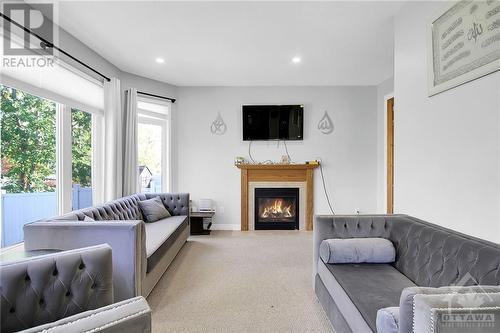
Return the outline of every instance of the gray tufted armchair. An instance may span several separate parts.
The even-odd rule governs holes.
[[[0,262],[1,326],[1,333],[21,331],[26,332],[39,332],[47,330],[51,332],[151,332],[150,309],[144,297],[137,297],[113,304],[112,256],[111,249],[107,244],[27,258],[10,262]]]

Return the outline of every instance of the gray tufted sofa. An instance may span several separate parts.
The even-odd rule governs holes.
[[[489,242],[466,235],[405,215],[384,215],[358,216],[316,216],[313,235],[313,278],[315,292],[337,333],[350,332],[377,332],[377,310],[395,306],[399,328],[395,332],[406,333],[413,332],[414,319],[413,306],[406,304],[408,299],[415,299],[409,293],[430,293],[443,293],[438,289],[426,289],[421,287],[468,286],[474,285],[493,286],[493,292],[500,292],[500,245]],[[319,257],[319,248],[322,240],[336,238],[358,238],[360,237],[379,237],[391,240],[396,250],[396,261],[391,264],[325,264]],[[433,295],[438,299],[442,297]],[[495,305],[500,308],[500,303]]]
[[[106,244],[96,246],[0,263],[1,325],[1,332],[6,333],[24,330],[23,332],[88,332],[151,332],[151,311],[144,297],[137,297],[113,304],[112,257],[111,248]]]
[[[115,300],[122,300],[141,295],[147,297],[189,237],[189,193],[164,193],[162,194],[136,194],[118,199],[99,206],[87,208],[52,218],[24,225],[24,241],[26,250],[67,250],[105,243],[109,244],[113,250],[113,261]],[[145,223],[138,202],[144,200],[156,197],[160,197],[172,216],[153,223]],[[87,217],[96,221],[83,221]]]

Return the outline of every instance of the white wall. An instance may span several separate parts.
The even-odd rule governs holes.
[[[353,213],[355,208],[359,208],[362,213],[372,213],[376,211],[377,130],[376,126],[377,116],[376,111],[377,91],[376,87],[178,87],[178,150],[179,190],[190,192],[194,200],[202,198],[212,198],[217,204],[217,224],[240,225],[240,171],[234,165],[234,157],[239,156],[248,157],[248,142],[242,142],[241,105],[246,104],[305,104],[304,141],[288,142],[288,149],[293,160],[300,162],[317,158],[322,158],[328,189],[333,198],[333,205],[338,213]],[[252,147],[253,158],[260,161],[269,159],[277,161],[285,153],[282,143],[278,148],[276,142],[253,142]],[[330,213],[323,192],[319,171],[315,171],[315,214]],[[326,109],[329,113],[335,125],[335,131],[328,136],[319,132],[316,127]],[[210,124],[216,117],[219,111],[228,126],[226,134],[222,136],[211,135]]]
[[[427,24],[452,5],[441,2],[410,2],[404,6],[395,18],[395,175],[395,212],[406,213],[469,234],[500,243],[500,72],[495,73],[431,97],[427,96],[427,71],[426,56]]]
[[[387,211],[387,202],[386,198],[387,194],[387,183],[386,170],[387,162],[386,147],[387,143],[386,136],[387,131],[386,120],[387,122],[386,113],[386,102],[387,98],[393,97],[394,89],[394,78],[392,77],[380,83],[377,87],[377,212],[384,215]]]
[[[72,35],[67,32],[62,28],[58,28],[58,35],[59,39],[55,44],[70,54],[108,77],[118,77],[121,71],[115,66]],[[97,78],[100,78],[76,62],[62,54],[59,54],[61,58],[68,63]]]

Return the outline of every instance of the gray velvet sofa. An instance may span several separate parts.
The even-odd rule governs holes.
[[[25,332],[107,332],[124,333],[151,332],[151,311],[145,299],[141,296],[114,303],[112,272],[112,250],[107,244],[14,260],[0,263],[0,281],[1,333],[7,333],[20,331]]]
[[[24,225],[24,241],[26,250],[66,250],[106,243],[110,245],[113,250],[113,275],[116,300],[122,300],[141,295],[147,297],[189,237],[189,193],[164,193],[162,194],[136,194],[118,199],[101,205],[76,211],[60,216]],[[144,200],[152,198],[158,195],[172,216],[152,223],[145,223],[138,202]],[[86,221],[89,217],[95,221]]]
[[[432,298],[421,302],[442,303],[446,299],[445,295],[480,293],[487,294],[487,300],[496,299],[490,306],[500,311],[500,245],[466,235],[405,215],[386,215],[358,216],[315,216],[313,236],[313,274],[314,288],[318,298],[337,333],[350,332],[377,332],[377,325],[384,326],[377,322],[377,310],[386,311],[389,317],[394,317],[395,328],[386,331],[405,333],[414,332],[413,325],[418,325],[418,318],[415,301],[420,299],[420,295]],[[320,245],[323,240],[337,238],[366,238],[369,237],[385,238],[392,242],[396,251],[396,259],[394,263],[380,264],[325,264],[319,256]],[[427,330],[438,318],[427,318],[430,322],[421,323]],[[452,285],[461,286],[469,286],[478,285],[477,290],[463,287],[445,288]],[[471,307],[479,305],[466,299],[458,302],[464,304],[471,303]],[[498,326],[487,332],[500,332],[500,323]],[[464,332],[484,332],[479,329],[466,330]],[[437,315],[437,307],[431,307],[433,315]],[[418,315],[431,313],[431,311],[423,310]],[[463,332],[456,327],[449,332]],[[448,332],[434,328],[433,332]],[[463,311],[458,307],[453,311]],[[415,332],[428,332],[422,329]],[[430,287],[445,287],[435,289]]]

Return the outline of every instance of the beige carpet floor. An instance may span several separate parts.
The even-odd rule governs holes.
[[[153,311],[153,332],[334,332],[314,294],[312,287],[312,233],[300,231],[259,231],[251,232],[229,231],[214,231],[210,236],[192,236],[147,299]]]

